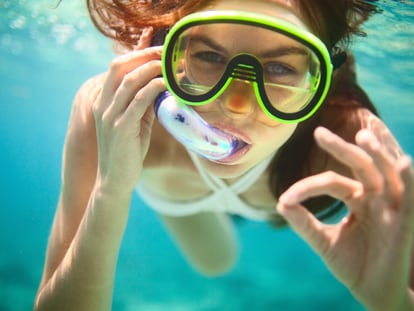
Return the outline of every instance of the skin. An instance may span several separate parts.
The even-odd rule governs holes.
[[[128,218],[131,197],[137,183],[142,182],[166,199],[194,201],[211,192],[199,176],[185,149],[178,143],[154,120],[153,103],[156,96],[165,89],[163,79],[155,78],[161,74],[161,47],[150,47],[151,30],[146,30],[135,52],[116,57],[105,74],[87,81],[79,91],[74,101],[64,149],[61,193],[49,242],[44,272],[35,304],[35,310],[110,310],[117,257]],[[284,216],[293,229],[318,253],[332,272],[368,310],[414,310],[413,293],[410,286],[411,256],[414,232],[414,175],[409,157],[401,155],[397,143],[383,123],[366,110],[361,108],[356,119],[351,119],[343,134],[362,128],[356,136],[356,144],[351,144],[324,128],[315,130],[315,138],[320,148],[332,156],[330,161],[321,164],[317,151],[312,163],[324,171],[297,182],[276,201],[267,185],[268,171],[241,197],[248,203],[259,208],[272,209]],[[217,275],[229,270],[237,259],[238,247],[232,224],[227,215],[209,212],[181,218],[160,217],[186,258],[195,269],[206,275]],[[285,125],[267,121],[263,124],[261,112],[256,110],[253,118],[241,118],[232,121],[235,127],[249,128],[244,134],[252,139],[252,149],[235,162],[225,165],[202,160],[205,169],[231,183],[282,145],[295,130],[295,125]],[[336,225],[323,225],[299,204],[305,199],[320,194],[328,194],[346,202],[351,213]],[[290,2],[264,1],[255,2],[254,9],[247,1],[221,0],[214,3],[218,8],[233,7],[279,14],[302,27],[306,27],[299,18],[288,10]],[[209,107],[205,107],[199,111],[204,117],[223,122],[229,118]],[[244,107],[239,102],[230,99],[226,108],[233,113]]]

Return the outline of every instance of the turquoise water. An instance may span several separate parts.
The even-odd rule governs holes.
[[[0,182],[0,310],[30,310],[41,274],[47,239],[59,192],[60,182],[61,152],[73,96],[80,84],[89,77],[103,71],[113,56],[109,42],[96,33],[88,19],[82,1],[64,1],[58,9],[52,9],[57,0],[2,0],[0,4]],[[199,276],[190,269],[175,248],[152,212],[138,198],[134,196],[132,213],[120,254],[114,297],[114,310],[172,310],[321,310],[358,311],[363,309],[329,273],[316,255],[290,230],[274,231],[260,224],[244,222],[238,227],[242,244],[241,258],[234,270],[224,277],[209,279]],[[354,49],[357,57],[360,81],[377,105],[383,117],[408,154],[414,155],[412,132],[414,109],[414,1],[379,1],[384,11],[365,26],[369,36],[366,40],[356,40]]]

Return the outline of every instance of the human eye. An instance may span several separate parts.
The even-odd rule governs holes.
[[[287,76],[296,74],[296,70],[287,64],[276,62],[272,63],[269,63],[264,66],[265,73],[270,76],[276,76],[274,77],[281,76]]]
[[[269,83],[285,85],[292,86],[297,86],[303,79],[304,73],[298,68],[294,66],[289,63],[281,62],[273,62],[271,63],[267,63],[264,67],[264,77],[266,82]]]
[[[192,58],[197,61],[207,63],[213,65],[215,65],[226,64],[227,60],[225,57],[220,54],[213,51],[200,51],[193,53]]]

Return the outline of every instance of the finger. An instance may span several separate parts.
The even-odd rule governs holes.
[[[135,48],[137,50],[141,50],[147,48],[151,46],[151,42],[153,34],[153,28],[151,27],[146,27],[142,32],[137,45]]]
[[[125,76],[121,84],[117,90],[114,97],[112,105],[108,107],[107,111],[105,113],[105,118],[108,120],[114,120],[118,118],[125,110],[133,99],[135,98],[135,102],[140,99],[135,95],[139,92],[139,90],[148,85],[151,80],[160,75],[162,70],[160,61],[150,61],[150,62],[137,68]]]
[[[152,104],[154,103],[155,99],[165,88],[165,83],[163,78],[157,78],[152,80],[148,83],[147,87],[141,89],[135,96],[127,108],[122,118],[123,121],[127,123],[133,122],[137,122],[143,118],[148,110],[154,111]]]
[[[401,195],[401,202],[399,208],[396,212],[398,216],[398,227],[396,240],[400,246],[406,246],[405,249],[409,252],[400,254],[401,257],[409,258],[412,253],[412,248],[414,236],[414,172],[412,166],[412,162],[409,156],[404,155],[397,161],[396,166],[399,172],[404,186]]]
[[[405,221],[403,222],[408,226],[407,231],[411,233],[410,236],[412,237],[414,229],[414,173],[412,165],[412,161],[410,157],[406,156],[402,156],[397,162],[396,166],[399,172],[404,185],[402,192],[401,209],[402,217]]]
[[[327,129],[319,126],[315,131],[314,135],[317,142],[320,147],[331,155],[340,162],[349,167],[352,171],[356,179],[358,179],[364,186],[365,192],[377,192],[382,188],[383,182],[383,178],[370,155],[358,146],[347,142]]]
[[[400,173],[396,168],[396,164],[397,158],[389,153],[387,149],[387,146],[381,145],[376,136],[369,130],[365,129],[358,132],[356,136],[356,143],[370,155],[378,169],[384,177],[382,191],[385,196],[384,198],[389,202],[389,206],[399,206],[399,194],[401,191],[402,183]]]
[[[284,218],[293,230],[304,240],[319,254],[323,256],[327,252],[329,241],[324,229],[327,225],[322,224],[316,217],[300,204],[291,205],[287,205],[281,202],[279,202],[277,206],[277,210],[280,215],[284,217]]]
[[[355,200],[359,198],[363,191],[363,187],[361,183],[352,179],[345,177],[334,172],[329,171],[323,173],[305,178],[295,183],[279,198],[280,202],[286,205],[292,205],[299,204],[311,198],[323,195],[327,195],[342,201],[355,213],[361,213],[361,209],[355,204]]]
[[[108,71],[106,80],[103,85],[101,97],[104,98],[111,99],[113,95],[119,86],[122,82],[125,75],[130,72],[144,64],[154,60],[160,60],[162,51],[160,47],[151,47],[144,50],[137,51],[133,51],[127,54],[118,57],[113,60]],[[109,99],[108,101],[103,102],[101,109],[105,110],[110,103]]]

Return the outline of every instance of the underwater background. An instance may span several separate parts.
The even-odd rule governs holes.
[[[73,97],[80,85],[88,78],[105,70],[114,56],[109,40],[98,34],[89,20],[83,1],[65,0],[56,8],[57,0],[0,0],[0,310],[31,310],[42,272],[46,245],[60,190],[61,154]],[[274,310],[320,310],[359,311],[364,310],[344,287],[333,278],[318,257],[290,229],[274,230],[263,224],[245,221],[238,225],[241,242],[241,257],[235,269],[223,277],[205,278],[194,272],[184,261],[159,223],[154,213],[135,195],[127,229],[120,253],[115,286],[113,310]],[[383,12],[368,22],[365,27],[368,37],[354,39],[353,48],[357,60],[359,81],[377,106],[383,118],[408,154],[414,155],[414,1],[377,1]]]

